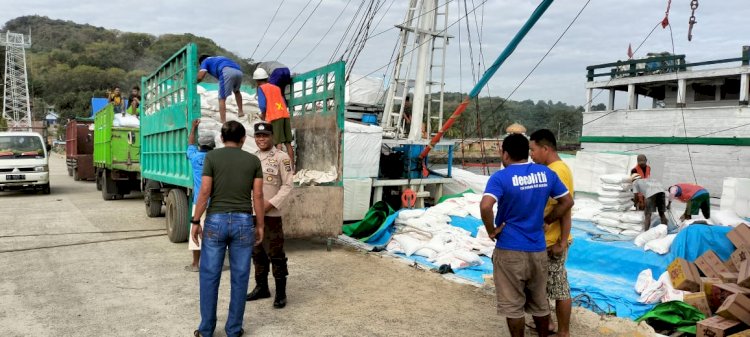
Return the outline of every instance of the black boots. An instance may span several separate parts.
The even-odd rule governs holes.
[[[273,304],[274,308],[284,308],[287,302],[285,288],[286,290],[286,278],[285,277],[281,278],[275,278],[276,287],[275,292],[276,290],[275,298]]]
[[[271,295],[268,286],[267,276],[265,277],[256,277],[256,285],[254,289],[247,295],[246,300],[248,301],[252,301],[265,298],[269,298]]]

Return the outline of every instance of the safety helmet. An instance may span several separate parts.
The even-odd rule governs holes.
[[[261,68],[257,68],[254,72],[253,75],[253,79],[256,80],[263,80],[268,79],[269,75],[268,74],[265,70]]]

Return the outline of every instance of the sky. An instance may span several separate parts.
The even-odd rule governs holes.
[[[548,10],[492,79],[482,95],[507,97],[551,47],[582,8],[588,3],[578,19],[541,64],[512,96],[513,100],[549,100],[581,105],[585,103],[585,66],[627,59],[628,44],[635,50],[642,43],[634,57],[643,57],[648,52],[672,51],[672,40],[676,54],[685,54],[688,62],[740,57],[742,45],[750,45],[746,37],[750,27],[750,9],[743,0],[699,1],[692,41],[687,41],[688,21],[691,13],[689,0],[673,0],[669,16],[673,31],[658,27],[647,40],[647,35],[664,16],[668,0],[557,0]],[[123,31],[155,34],[189,33],[210,38],[223,47],[243,57],[259,60],[277,60],[291,67],[293,72],[303,72],[328,64],[332,57],[339,58],[343,52],[334,55],[337,45],[350,41],[353,29],[345,38],[346,29],[363,0],[342,0],[210,1],[178,0],[166,2],[139,0],[122,1],[52,0],[4,0],[0,23],[25,15],[39,15]],[[468,92],[474,85],[471,60],[473,55],[475,73],[492,63],[540,2],[535,0],[437,0],[441,5],[447,3],[451,39],[446,58],[446,91]],[[400,33],[394,26],[404,21],[408,5],[407,0],[383,0],[384,4],[375,17],[369,39],[352,69],[353,74],[390,78],[391,73],[385,73]],[[469,10],[468,31],[464,6]],[[605,94],[594,103],[604,101]]]

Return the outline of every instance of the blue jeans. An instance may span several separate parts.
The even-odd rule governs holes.
[[[243,322],[250,269],[250,261],[255,238],[254,224],[251,213],[219,213],[208,215],[204,223],[200,262],[200,304],[201,322],[198,329],[202,336],[209,337],[213,336],[217,320],[216,316],[218,293],[225,252],[229,250],[231,289],[228,315],[225,327],[226,335],[230,337],[239,335]]]

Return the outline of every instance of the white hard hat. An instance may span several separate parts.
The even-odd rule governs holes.
[[[261,68],[257,68],[254,72],[253,75],[253,79],[256,80],[261,80],[268,79],[269,75],[268,74],[265,70]]]

